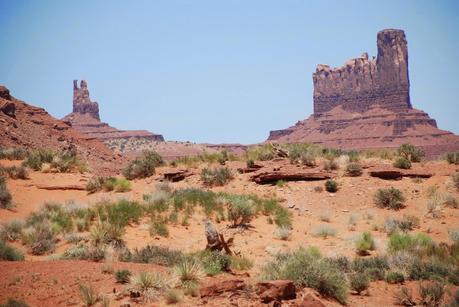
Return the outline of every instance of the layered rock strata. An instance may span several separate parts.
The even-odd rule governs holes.
[[[359,58],[348,60],[343,67],[333,69],[326,65],[319,64],[313,75],[314,93],[313,97],[314,105],[314,114],[305,120],[297,122],[294,126],[284,129],[271,131],[268,140],[284,143],[305,142],[310,142],[332,147],[347,149],[392,148],[404,143],[410,143],[424,148],[428,154],[434,156],[447,151],[459,149],[459,137],[448,131],[438,129],[436,121],[425,112],[413,108],[410,99],[409,89],[410,85],[408,69],[408,53],[406,36],[402,30],[386,29],[378,33],[377,37],[378,55],[370,60],[366,52]]]
[[[149,141],[165,141],[162,135],[149,132],[145,130],[122,130],[112,127],[108,124],[100,121],[99,108],[98,103],[90,100],[89,92],[86,81],[81,80],[79,88],[78,85],[77,80],[74,80],[73,87],[73,112],[64,117],[63,120],[71,124],[74,129],[82,133],[90,139],[95,138],[106,142],[107,141],[121,139],[143,139]]]

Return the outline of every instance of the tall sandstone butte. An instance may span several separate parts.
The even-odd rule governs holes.
[[[164,141],[163,135],[155,134],[145,130],[119,130],[105,123],[100,121],[99,106],[97,102],[91,101],[87,83],[84,79],[80,81],[80,87],[78,87],[78,80],[73,80],[73,112],[64,117],[63,120],[71,124],[74,129],[84,134],[89,139],[100,139],[101,141],[108,142],[115,140],[128,140],[132,139],[152,141]]]
[[[388,148],[399,146],[403,143],[410,143],[423,147],[431,157],[446,151],[459,149],[459,137],[450,132],[438,129],[435,120],[429,117],[427,113],[413,108],[410,101],[407,41],[403,30],[387,29],[379,32],[377,36],[378,53],[376,58],[369,59],[368,54],[364,53],[361,57],[348,60],[344,66],[332,69],[327,65],[319,64],[313,76],[314,90],[314,114],[308,118],[287,129],[271,131],[268,140],[273,140],[284,143],[303,142],[310,142],[338,148],[349,149]]]

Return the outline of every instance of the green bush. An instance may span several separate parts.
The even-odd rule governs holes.
[[[328,192],[332,193],[337,192],[338,188],[338,183],[334,180],[330,179],[325,182],[325,188]]]
[[[314,230],[313,235],[322,237],[325,239],[330,236],[335,236],[336,234],[336,229],[329,225],[325,224],[324,225],[320,225]]]
[[[370,232],[364,232],[359,240],[357,240],[356,245],[357,253],[360,255],[368,255],[369,253],[370,252],[367,252],[375,249],[375,245],[373,237]]]
[[[275,211],[274,223],[279,227],[284,227],[291,228],[292,226],[292,213],[288,211],[289,210],[285,208],[279,205]]]
[[[255,167],[255,163],[254,160],[250,159],[249,158],[246,162],[246,166],[247,168],[251,168]]]
[[[116,181],[115,188],[115,192],[126,192],[131,190],[131,184],[127,179],[123,178],[118,178]]]
[[[459,152],[451,152],[446,154],[446,159],[449,164],[459,164]]]
[[[234,195],[229,199],[228,210],[228,219],[233,222],[233,226],[244,225],[250,223],[255,214],[254,206],[251,200],[244,196]]]
[[[12,197],[7,187],[5,178],[1,176],[0,177],[0,208],[7,209],[9,209],[14,206],[13,205],[12,201]]]
[[[353,163],[349,163],[346,168],[346,174],[351,177],[357,177],[362,175],[363,171],[362,170],[362,165],[361,167],[360,163],[354,162]]]
[[[199,261],[193,258],[188,257],[184,257],[174,266],[173,271],[175,276],[181,285],[184,287],[194,286],[199,284],[200,279],[204,276],[204,272],[202,267]]]
[[[388,247],[389,252],[394,252],[406,250],[409,251],[416,249],[428,247],[433,244],[432,239],[426,235],[419,233],[415,235],[405,234],[396,232],[392,234],[389,238]]]
[[[389,269],[388,261],[386,257],[376,256],[375,257],[365,258],[355,258],[352,264],[352,267],[355,272],[366,273],[368,274],[371,280],[383,280],[385,275],[385,271]]]
[[[386,188],[378,189],[374,197],[374,200],[377,205],[382,208],[387,208],[397,210],[403,208],[404,206],[405,199],[401,191],[395,188],[391,187],[392,188]]]
[[[100,299],[100,295],[91,287],[80,284],[79,287],[80,295],[83,302],[84,306],[92,306],[96,304]]]
[[[229,182],[232,178],[232,175],[230,170],[226,167],[222,167],[218,168],[206,168],[202,169],[201,174],[201,179],[206,186],[222,186]]]
[[[221,253],[217,251],[210,251],[206,250],[206,251],[199,253],[198,257],[202,265],[204,272],[209,276],[213,276],[218,274],[222,272],[226,272],[230,270],[231,262],[231,257],[225,254]]]
[[[35,150],[31,152],[27,155],[27,157],[23,163],[23,165],[28,167],[36,171],[39,171],[44,163],[50,163],[52,162],[55,155],[55,153],[49,150],[39,149],[40,150]]]
[[[169,237],[169,231],[167,225],[164,223],[165,222],[152,220],[150,224],[150,229],[149,227],[150,235],[153,236],[157,235],[160,236],[165,237]]]
[[[179,251],[172,250],[164,247],[154,246],[150,246],[148,245],[139,250],[137,249],[134,250],[129,260],[132,262],[145,263],[151,263],[160,265],[171,266],[177,264],[184,255]]]
[[[129,270],[125,269],[120,269],[122,270],[117,270],[115,273],[116,282],[124,284],[129,282],[132,274]]]
[[[154,151],[144,151],[141,156],[137,158],[129,164],[127,168],[123,171],[123,175],[129,180],[140,178],[146,178],[152,176],[155,172],[156,167],[164,165],[164,160],[159,154]]]
[[[322,295],[335,298],[340,303],[345,304],[347,300],[347,296],[348,286],[345,274],[334,264],[321,256],[319,251],[313,248],[305,249],[301,248],[291,253],[277,255],[275,259],[271,262],[266,264],[262,269],[262,279],[267,280],[274,280],[283,279],[292,280],[297,286],[314,288]]]
[[[409,160],[409,161],[414,162],[420,162],[423,157],[424,157],[425,153],[421,150],[413,145],[409,144],[403,144],[398,148],[397,152],[399,156]]]
[[[332,159],[324,161],[323,168],[326,170],[337,170],[339,169],[339,165],[333,157]]]
[[[300,164],[305,165],[311,167],[316,166],[316,159],[317,155],[313,148],[307,147],[305,147],[298,144],[298,146],[293,146],[293,148],[289,151],[289,155],[290,163],[293,164]]]
[[[386,274],[386,281],[391,284],[400,284],[404,282],[405,280],[403,273],[395,271],[391,271]]]
[[[368,275],[369,274],[358,272],[357,273],[351,274],[350,277],[350,286],[352,290],[356,291],[359,295],[364,291],[368,289],[370,283],[370,279]]]
[[[19,251],[2,240],[0,240],[0,260],[11,261],[20,261],[24,260],[24,255]]]
[[[21,148],[0,148],[0,159],[15,160],[24,160],[27,155],[27,151]]]
[[[22,166],[18,166],[4,167],[0,166],[0,176],[7,176],[12,179],[28,179],[28,174],[27,170],[24,166],[20,165]]]
[[[398,157],[393,164],[393,166],[402,169],[409,169],[411,168],[411,164],[410,160],[407,159],[403,157]]]

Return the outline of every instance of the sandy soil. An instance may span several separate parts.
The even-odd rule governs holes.
[[[431,172],[435,175],[419,182],[408,178],[396,181],[386,180],[370,177],[365,170],[362,177],[345,177],[342,168],[338,172],[337,180],[340,186],[338,193],[316,192],[313,187],[323,186],[323,181],[291,182],[282,187],[271,185],[258,185],[249,180],[251,174],[238,174],[235,169],[246,164],[242,162],[227,162],[235,177],[229,184],[212,190],[243,194],[254,194],[264,197],[276,197],[283,200],[282,204],[293,212],[293,231],[290,240],[283,241],[275,237],[275,225],[269,224],[266,217],[260,216],[252,221],[253,228],[235,234],[235,249],[254,262],[254,267],[249,272],[251,281],[255,280],[261,266],[271,259],[274,254],[280,251],[293,250],[301,246],[317,246],[325,256],[343,255],[353,258],[355,254],[354,241],[361,232],[370,230],[376,240],[377,248],[372,254],[385,253],[387,234],[380,230],[375,230],[377,225],[381,230],[387,217],[400,217],[405,214],[417,216],[421,221],[419,229],[413,231],[426,233],[436,240],[450,243],[447,230],[459,228],[459,209],[443,208],[440,218],[428,217],[426,207],[428,191],[435,187],[439,192],[453,194],[458,200],[459,194],[452,186],[449,175],[459,171],[459,167],[438,161],[432,161],[421,164],[415,164],[413,168]],[[38,257],[27,255],[26,261],[18,263],[1,263],[0,280],[0,301],[12,295],[23,298],[33,306],[58,305],[78,305],[78,279],[91,283],[102,293],[111,293],[117,286],[112,275],[102,274],[101,269],[102,264],[83,261],[49,261],[47,256]],[[170,168],[159,168],[155,176],[142,180],[132,181],[132,191],[126,193],[102,192],[88,195],[86,191],[74,190],[64,190],[66,186],[85,186],[91,174],[56,174],[31,172],[28,180],[8,180],[7,183],[17,207],[13,210],[0,209],[0,222],[18,218],[24,219],[32,212],[38,210],[44,202],[73,202],[93,204],[102,199],[128,198],[141,201],[143,194],[154,191],[162,173]],[[149,236],[147,219],[128,227],[124,238],[129,248],[140,247],[150,244],[165,246],[187,252],[201,250],[205,248],[204,215],[197,213],[191,218],[189,226],[169,225],[169,238]],[[371,284],[368,296],[349,295],[350,306],[392,306],[394,300],[392,296],[398,287],[382,282]],[[392,186],[400,189],[407,198],[406,208],[396,211],[377,208],[372,198],[378,188]],[[187,187],[204,188],[200,180],[199,168],[192,171],[196,174],[180,182],[169,184],[175,189]],[[328,224],[337,230],[337,236],[325,239],[313,236],[314,229],[323,224]],[[112,263],[115,268],[126,267],[135,272],[142,270],[161,270],[161,267],[127,263]],[[229,304],[229,300],[221,301],[207,301],[208,306]],[[287,162],[263,162],[267,169]],[[183,304],[202,304],[199,300],[188,298]],[[61,252],[67,248],[67,243],[60,242],[56,252]],[[367,160],[368,165],[388,163],[383,161]],[[0,161],[1,165],[13,165],[19,161]],[[227,228],[227,222],[216,224],[221,231]],[[42,187],[59,186],[62,190],[47,190]],[[354,227],[348,223],[352,215],[356,220]],[[330,222],[321,221],[321,216],[329,216]],[[16,247],[26,251],[19,243],[14,243]],[[115,307],[122,303],[116,301]],[[159,306],[165,302],[158,301]]]

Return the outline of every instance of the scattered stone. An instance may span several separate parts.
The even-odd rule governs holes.
[[[273,301],[278,301],[294,299],[296,298],[296,288],[293,282],[289,280],[273,280],[275,281],[260,282],[256,284],[256,292],[260,298],[263,303],[269,303]]]

